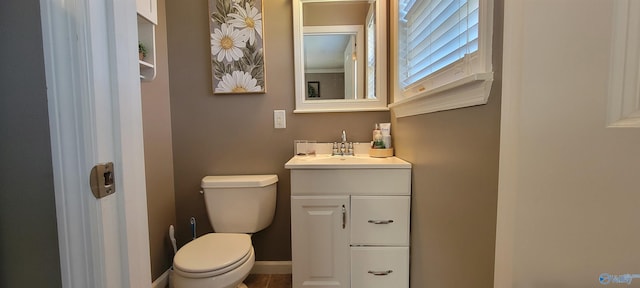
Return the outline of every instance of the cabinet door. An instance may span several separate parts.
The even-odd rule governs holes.
[[[157,0],[136,0],[137,12],[142,16],[152,23],[157,25]]]
[[[292,253],[293,288],[305,287],[330,288],[338,287],[348,288],[350,283],[349,270],[349,224],[347,212],[349,211],[349,196],[291,196]]]

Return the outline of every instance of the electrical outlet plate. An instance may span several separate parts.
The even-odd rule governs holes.
[[[286,117],[285,110],[274,110],[274,128],[278,129],[282,129],[286,128]]]

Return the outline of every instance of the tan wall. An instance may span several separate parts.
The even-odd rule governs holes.
[[[274,222],[269,228],[254,235],[253,240],[258,260],[290,260],[290,182],[289,171],[284,169],[284,164],[293,154],[293,139],[314,139],[320,141],[334,141],[339,139],[340,130],[345,129],[351,141],[370,141],[372,126],[377,122],[389,122],[389,112],[293,114],[294,100],[292,5],[290,0],[264,0],[264,27],[267,93],[252,95],[212,95],[210,44],[207,0],[185,1],[169,0],[166,4],[167,17],[171,99],[171,114],[173,141],[177,230],[178,244],[183,245],[190,237],[189,218],[193,216],[198,220],[198,235],[212,231],[207,216],[202,196],[198,193],[202,177],[208,175],[273,173],[279,176],[277,207]],[[273,109],[286,109],[287,129],[273,129]]]
[[[173,165],[169,92],[169,79],[167,51],[165,11],[165,0],[158,0],[158,24],[156,28],[156,68],[157,74],[155,80],[148,82],[141,82],[145,163],[150,247],[152,278],[156,279],[170,267],[173,253],[168,234],[168,226],[176,223]]]
[[[474,107],[394,119],[392,123],[392,132],[397,155],[413,164],[411,231],[411,287],[463,287],[486,288],[493,287],[493,275],[497,197],[501,87],[502,27],[502,1],[496,0],[493,47],[495,79],[488,104]]]
[[[366,21],[366,17],[369,9],[369,2],[330,2],[328,3],[307,3],[303,5],[303,14],[304,26],[340,25],[364,25]]]

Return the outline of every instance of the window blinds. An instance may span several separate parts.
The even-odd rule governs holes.
[[[399,41],[400,81],[403,89],[425,78],[431,74],[453,63],[478,50],[478,34],[479,0],[399,0]]]

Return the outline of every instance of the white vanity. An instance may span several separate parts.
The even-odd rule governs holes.
[[[409,247],[411,176],[411,164],[396,157],[382,158],[373,158],[366,155],[344,156],[319,155],[315,156],[294,156],[284,167],[291,170],[291,209],[293,288],[312,287],[370,288],[385,287],[409,288]]]

